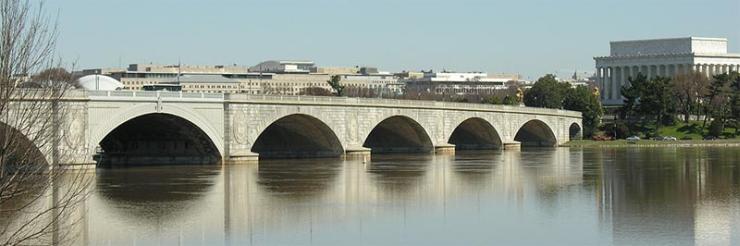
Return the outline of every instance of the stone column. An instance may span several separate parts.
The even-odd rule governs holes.
[[[622,84],[623,85],[629,84],[628,80],[631,75],[633,68],[634,67],[628,66],[624,67],[623,66],[622,75],[623,73],[622,78],[619,82],[619,87],[621,88]],[[618,95],[619,93],[619,88],[617,91]],[[618,99],[618,96],[617,97]]]
[[[597,67],[596,69],[596,73],[597,83],[599,90],[603,91],[605,80],[605,76],[603,72],[604,68],[602,67]],[[601,99],[603,99],[603,93],[601,96]]]
[[[603,76],[603,86],[604,87],[600,88],[601,98],[605,100],[608,99],[607,89],[611,86],[610,84],[609,77],[610,79],[609,71],[609,67],[607,66],[606,68],[605,66],[602,72]]]
[[[607,90],[611,90],[608,88],[611,88],[612,84],[616,81],[614,77],[614,67],[607,67],[605,71],[606,75],[606,86],[604,89],[604,98],[608,99],[609,97],[605,94]]]
[[[624,79],[625,68],[623,67],[613,67],[612,70],[614,76],[613,77],[612,87],[610,91],[610,99],[615,99],[617,94],[618,94],[618,87]]]
[[[610,67],[610,71],[611,73],[609,78],[608,89],[607,87],[605,93],[609,94],[605,97],[609,100],[613,98],[612,93],[613,95],[613,91],[618,80],[618,76],[617,72],[618,68],[616,67]]]
[[[604,84],[604,78],[602,73],[601,72],[602,67],[596,67],[596,85],[598,85],[600,89],[601,88],[602,88]]]

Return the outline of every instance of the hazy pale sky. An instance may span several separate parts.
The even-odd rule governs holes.
[[[729,38],[731,52],[740,53],[740,0],[510,0],[378,0],[374,1],[332,0],[193,1],[187,0],[46,0],[45,9],[52,14],[58,14],[60,32],[58,50],[63,59],[77,62],[76,68],[111,67],[133,63],[150,63],[177,64],[178,58],[185,64],[228,64],[251,65],[270,59],[306,59],[315,61],[319,66],[376,66],[385,71],[432,69],[520,73],[531,79],[547,73],[572,74],[573,70],[592,71],[594,66],[593,57],[609,54],[609,41],[618,40],[696,36]]]

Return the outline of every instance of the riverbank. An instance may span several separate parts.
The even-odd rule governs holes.
[[[634,142],[629,142],[625,140],[604,141],[584,140],[574,140],[560,146],[563,147],[592,147],[596,148],[603,147],[693,147],[716,146],[740,147],[740,139],[722,139],[720,140],[689,140],[667,141],[641,140]]]

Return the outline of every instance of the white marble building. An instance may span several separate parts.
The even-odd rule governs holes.
[[[734,54],[728,53],[726,38],[719,38],[686,37],[680,38],[622,41],[610,42],[610,56],[595,57],[597,81],[601,89],[601,97],[604,105],[617,105],[622,103],[620,88],[629,83],[628,78],[641,73],[649,77],[660,76],[670,76],[691,71],[697,71],[710,76],[731,71],[740,71],[740,54]]]

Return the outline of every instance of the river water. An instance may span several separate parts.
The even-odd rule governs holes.
[[[77,244],[104,245],[376,245],[716,245],[740,244],[740,148],[720,147],[716,148],[690,148],[534,149],[458,153],[454,155],[392,155],[352,160],[275,160],[246,165],[208,166],[181,166],[98,169],[94,174],[94,189],[86,204]]]

